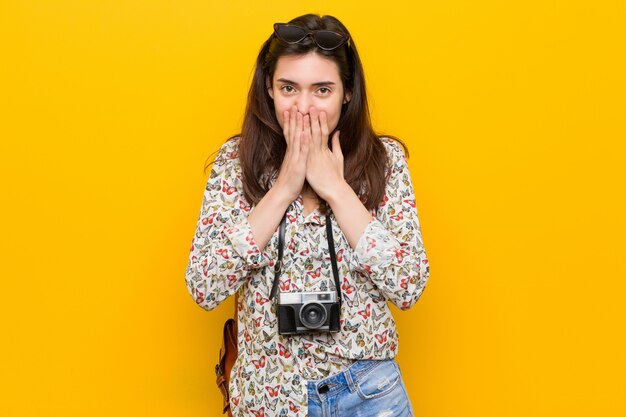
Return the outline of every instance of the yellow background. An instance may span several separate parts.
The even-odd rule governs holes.
[[[213,374],[222,322],[232,311],[231,299],[210,314],[197,307],[185,288],[184,271],[206,180],[203,168],[206,158],[230,135],[239,131],[255,56],[274,24],[308,12],[336,15],[348,26],[363,58],[376,130],[403,137],[411,149],[410,163],[425,246],[431,265],[431,278],[420,302],[409,312],[396,311],[401,338],[399,359],[416,416],[626,416],[625,278],[626,50],[626,7],[624,1],[473,1],[445,0],[428,2],[248,1],[12,1],[0,0],[0,77],[1,279],[0,416],[219,416],[220,399]]]

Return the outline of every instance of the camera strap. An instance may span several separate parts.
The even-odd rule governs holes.
[[[271,300],[275,297],[278,287],[280,273],[283,265],[283,249],[285,237],[286,211],[281,220],[279,228],[278,257],[274,270],[275,275],[271,290],[269,299]],[[336,299],[341,303],[341,289],[339,280],[339,276],[334,245],[334,240],[332,232],[332,224],[330,218],[327,212],[326,217],[326,234],[330,256],[333,275],[338,298]]]
[[[274,279],[269,299],[272,300],[276,293],[278,286],[279,278],[283,263],[283,256],[284,236],[285,232],[286,212],[285,212],[281,220],[279,228],[278,256],[277,262],[276,262],[274,270]]]

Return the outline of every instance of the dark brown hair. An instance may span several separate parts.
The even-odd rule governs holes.
[[[400,142],[408,158],[408,150],[403,142],[394,136],[376,134],[371,124],[363,70],[354,40],[350,37],[350,42],[332,51],[322,50],[309,36],[299,43],[288,44],[281,41],[272,34],[262,46],[257,58],[252,82],[249,93],[241,134],[232,136],[229,140],[240,137],[238,152],[242,170],[244,198],[251,204],[257,204],[270,188],[270,178],[279,172],[286,150],[286,143],[275,113],[273,101],[269,94],[266,79],[272,80],[278,59],[283,56],[303,55],[314,52],[333,61],[337,64],[345,92],[351,92],[351,100],[343,105],[336,130],[341,130],[340,141],[344,158],[344,174],[346,181],[359,196],[365,207],[369,210],[378,207],[384,196],[386,181],[391,169],[384,146],[380,139],[382,135]],[[288,22],[313,30],[332,30],[351,36],[346,27],[334,16],[306,14]],[[326,211],[327,206],[322,204],[321,211]]]

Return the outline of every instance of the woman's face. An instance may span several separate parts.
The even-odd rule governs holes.
[[[282,56],[278,60],[270,89],[268,82],[268,91],[273,100],[277,119],[281,127],[284,128],[284,111],[290,111],[294,105],[303,116],[309,114],[311,107],[315,107],[318,111],[326,113],[329,132],[333,131],[338,123],[343,103],[350,100],[350,95],[345,93],[336,62],[312,52],[305,55],[293,56]]]

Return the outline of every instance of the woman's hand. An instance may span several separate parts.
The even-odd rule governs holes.
[[[309,151],[309,141],[303,133],[304,116],[298,111],[296,106],[292,106],[291,110],[286,110],[283,114],[283,133],[286,141],[287,147],[283,162],[281,166],[279,174],[274,187],[278,187],[286,196],[291,201],[295,200],[299,195],[302,190],[306,176],[307,164],[307,158]]]
[[[306,166],[306,180],[320,198],[328,201],[331,196],[336,196],[340,191],[345,182],[344,175],[344,162],[339,139],[339,130],[332,136],[332,152],[328,145],[329,132],[326,113],[311,106],[308,116],[304,116],[304,140],[308,145],[308,156]]]

